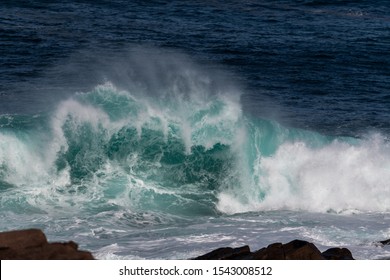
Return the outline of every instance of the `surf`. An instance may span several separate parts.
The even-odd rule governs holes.
[[[168,217],[214,216],[247,212],[279,210],[303,210],[311,212],[326,212],[345,213],[357,211],[389,211],[390,151],[389,144],[383,135],[373,134],[361,139],[349,137],[335,137],[297,128],[284,126],[276,121],[252,116],[244,111],[240,98],[242,91],[206,70],[187,61],[169,60],[165,57],[155,62],[148,62],[127,77],[125,82],[106,81],[89,91],[78,92],[58,103],[52,110],[33,119],[26,125],[27,116],[1,116],[0,145],[0,172],[1,208],[16,212],[31,209],[36,212],[64,212],[103,213],[107,211],[129,211],[134,214],[150,213],[161,221]]]

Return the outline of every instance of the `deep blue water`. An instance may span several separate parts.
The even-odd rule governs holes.
[[[7,113],[45,110],[46,102],[41,101],[58,89],[68,92],[93,86],[101,79],[97,73],[98,61],[101,57],[110,58],[113,52],[119,56],[135,46],[145,46],[175,50],[186,53],[198,63],[215,64],[221,66],[242,82],[246,94],[243,98],[244,105],[254,114],[270,116],[290,125],[307,128],[333,135],[356,135],[371,129],[389,132],[389,72],[390,18],[388,1],[223,1],[114,1],[11,1],[1,1],[0,41],[1,55],[0,81],[1,103],[0,112]]]
[[[350,246],[359,258],[389,258],[388,249],[375,246],[373,242],[389,238],[390,180],[390,7],[390,1],[188,1],[2,1],[0,5],[0,196],[0,230],[34,226],[43,228],[52,239],[74,239],[102,258],[183,258],[195,256],[214,246],[249,244],[257,247],[298,237],[310,240],[322,246]]]

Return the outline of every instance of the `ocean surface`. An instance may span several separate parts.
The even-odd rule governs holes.
[[[44,1],[0,0],[0,231],[35,227],[43,229],[50,241],[74,241],[100,259],[185,259],[194,257],[219,247],[249,245],[253,251],[272,243],[302,239],[315,243],[321,250],[337,246],[349,248],[356,259],[390,259],[390,246],[379,246],[377,242],[390,237],[390,1],[381,0],[341,1],[311,0],[273,1],[146,1],[102,0]]]

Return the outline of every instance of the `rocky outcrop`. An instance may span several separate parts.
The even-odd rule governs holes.
[[[237,248],[229,248],[231,247],[217,249],[211,252],[196,258],[198,260],[226,260],[230,259],[253,260],[326,260],[353,260],[351,252],[345,248],[331,248],[322,253],[319,250],[314,244],[306,241],[298,240],[294,240],[286,244],[278,243],[273,243],[266,247],[254,252],[251,252],[248,246]]]
[[[23,260],[90,260],[94,259],[91,253],[78,250],[78,245],[72,241],[63,243],[56,242],[54,243],[49,243],[45,235],[41,230],[35,229],[29,229],[27,230],[23,230],[4,232],[0,232],[0,259],[5,260],[16,259]]]
[[[379,241],[380,244],[383,245],[390,245],[390,239],[386,239],[388,240]]]
[[[322,253],[322,255],[325,259],[330,260],[353,260],[353,258],[352,254],[350,250],[346,248],[330,248]]]
[[[319,260],[324,259],[321,254],[318,248],[312,243],[306,241],[298,240],[294,240],[286,244],[278,243],[272,244],[265,248],[261,249],[254,253],[254,259],[261,260]]]

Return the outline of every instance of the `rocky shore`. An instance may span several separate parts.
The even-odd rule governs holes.
[[[94,260],[93,255],[89,252],[78,250],[78,245],[72,241],[66,242],[59,242],[49,243],[44,233],[38,229],[23,230],[4,232],[0,232],[0,260],[7,260],[13,259],[26,260]],[[349,249],[345,248],[331,248],[322,252],[312,243],[301,240],[294,240],[285,244],[279,243],[273,243],[268,246],[252,252],[248,246],[233,248],[229,247],[219,248],[196,258],[193,260],[352,260],[354,259]],[[381,246],[390,245],[390,239],[378,242]]]
[[[301,240],[294,240],[286,244],[278,243],[274,243],[257,251],[251,252],[249,247],[245,246],[237,248],[220,248],[196,258],[198,260],[352,260],[354,259],[349,249],[345,248],[331,248],[321,253],[319,249],[312,243]]]
[[[49,243],[45,235],[41,230],[35,229],[30,229],[26,230],[22,230],[5,232],[0,232],[0,260],[12,260],[10,259],[18,260],[93,260],[94,258],[90,252],[82,251],[78,250],[78,245],[72,241],[61,243],[59,242]]]

